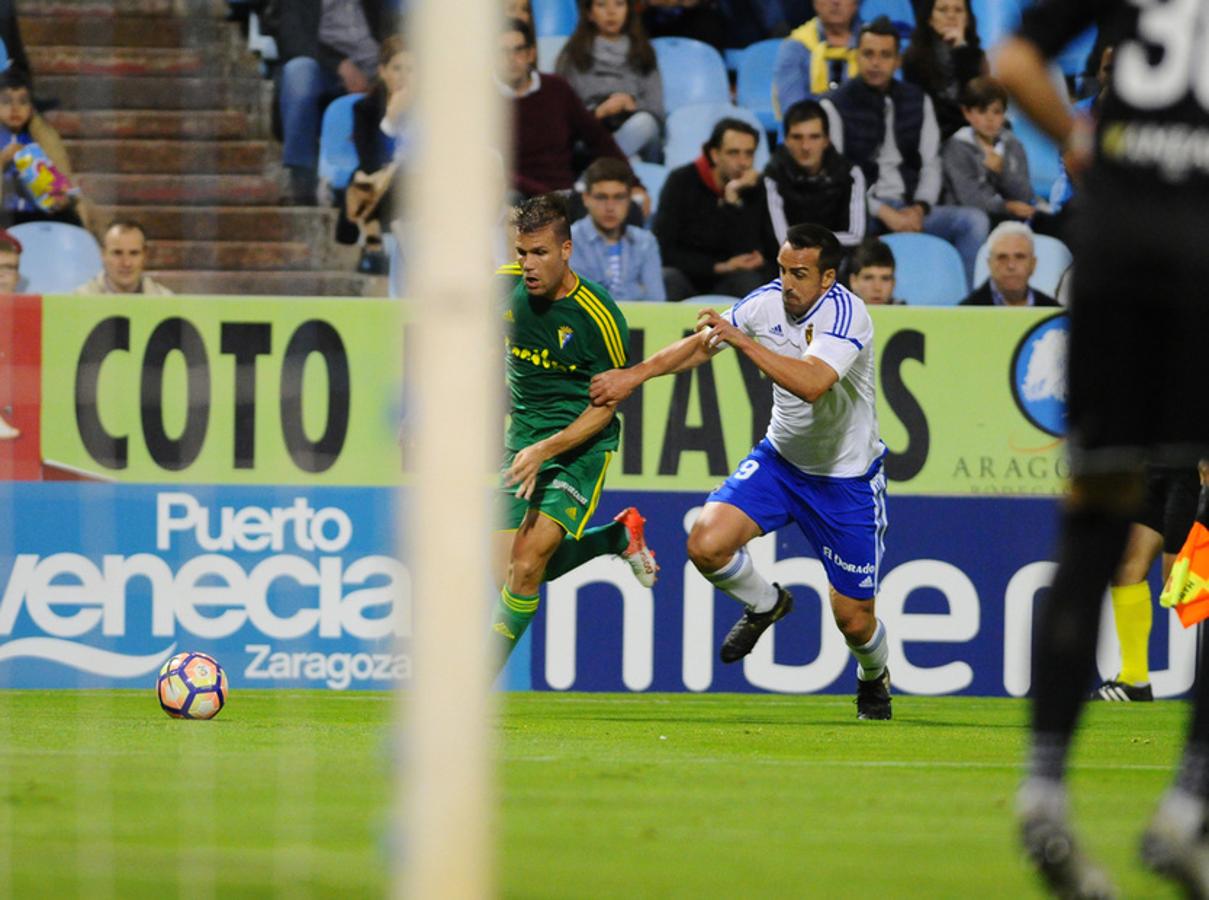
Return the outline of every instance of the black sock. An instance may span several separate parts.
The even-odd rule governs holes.
[[[1035,777],[1060,778],[1065,767],[1066,751],[1093,674],[1103,593],[1123,551],[1129,527],[1129,519],[1100,512],[1078,511],[1064,513],[1058,568],[1047,598],[1041,603],[1034,629],[1032,668],[1033,715],[1032,728],[1035,751],[1030,760]]]

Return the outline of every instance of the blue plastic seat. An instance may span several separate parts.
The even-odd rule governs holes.
[[[886,16],[896,25],[901,36],[906,37],[914,29],[916,21],[914,9],[910,0],[862,0],[859,9],[859,15],[862,22],[869,22],[882,15]]]
[[[10,227],[8,231],[21,242],[23,249],[20,259],[20,274],[25,280],[24,292],[37,294],[69,293],[99,275],[103,268],[101,250],[93,234],[78,226],[55,222],[28,222]]]
[[[739,59],[736,89],[736,98],[739,105],[755,113],[766,131],[777,131],[778,119],[773,105],[772,94],[773,78],[777,53],[783,41],[775,38],[757,42],[746,48]]]
[[[662,81],[665,110],[670,113],[686,105],[701,103],[728,103],[730,99],[730,87],[724,60],[717,50],[705,43],[687,38],[673,37],[661,37],[652,41]]]
[[[574,30],[578,21],[578,9],[576,0],[532,0],[531,6],[536,37],[556,36],[554,35],[569,36]]]
[[[977,29],[983,49],[988,51],[1015,30],[1020,23],[1022,12],[1027,0],[969,0],[970,8],[976,19]]]
[[[664,156],[666,167],[672,169],[693,161],[700,155],[702,146],[709,138],[714,126],[721,118],[732,117],[742,120],[753,126],[758,132],[754,166],[761,172],[768,163],[769,153],[767,139],[761,122],[750,110],[727,103],[704,103],[685,106],[672,112],[667,118],[667,137]]]
[[[1085,71],[1088,58],[1094,47],[1097,37],[1097,30],[1094,26],[1087,29],[1066,45],[1054,61],[1066,76],[1076,76],[1081,74]]]
[[[649,224],[658,206],[659,197],[668,174],[668,167],[662,164],[639,161],[631,161],[631,166],[637,176],[647,190],[651,198],[651,217],[647,219]]]
[[[1047,235],[1034,234],[1033,238],[1037,267],[1029,282],[1032,287],[1053,297],[1057,296],[1058,285],[1063,274],[1073,261],[1072,253],[1061,240]],[[989,276],[989,241],[980,247],[976,255],[974,275],[975,286],[982,285]]]
[[[353,106],[364,94],[349,94],[340,97],[330,103],[324,113],[321,128],[318,171],[320,178],[336,189],[343,190],[347,186],[358,166],[359,161],[353,139]]]
[[[555,72],[558,58],[568,39],[568,35],[550,35],[537,38],[537,67],[539,72]]]
[[[896,294],[912,305],[929,306],[955,306],[970,292],[961,257],[956,248],[941,238],[924,233],[892,233],[880,237],[890,247],[895,257]]]
[[[1057,144],[1017,108],[1013,106],[1008,112],[1014,134],[1023,146],[1029,166],[1030,177],[1034,190],[1038,196],[1048,198],[1053,184],[1061,173],[1060,150]]]

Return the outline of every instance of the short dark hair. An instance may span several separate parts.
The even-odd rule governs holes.
[[[21,68],[15,65],[10,65],[8,69],[0,73],[0,89],[24,89],[28,91],[32,94],[32,87],[29,75]]]
[[[960,98],[960,105],[967,108],[984,110],[994,102],[999,101],[1006,109],[1008,102],[1007,91],[1000,82],[989,76],[979,76],[970,80],[961,91]]]
[[[503,29],[501,35],[510,33],[514,31],[520,33],[524,41],[524,47],[533,47],[535,44],[535,33],[532,25],[522,20],[514,18],[505,19],[505,24]]]
[[[601,157],[593,162],[585,171],[583,177],[586,190],[590,191],[595,184],[605,181],[615,181],[620,182],[632,189],[635,185],[635,178],[629,166],[621,160],[613,157]]]
[[[519,234],[530,234],[552,226],[556,236],[561,241],[571,240],[569,215],[566,202],[562,195],[555,193],[549,193],[529,198],[513,211],[512,223]]]
[[[867,34],[885,37],[893,37],[896,51],[901,48],[901,36],[897,28],[887,15],[881,15],[866,23],[860,28],[858,40]]]
[[[821,123],[824,134],[829,138],[829,119],[825,110],[818,101],[809,99],[800,101],[789,107],[784,116],[783,123],[785,132],[797,124],[818,119]]]
[[[0,252],[6,252],[15,253],[19,255],[23,252],[23,247],[18,239],[6,230],[0,229]]]
[[[819,267],[822,272],[830,269],[838,271],[843,255],[843,250],[836,236],[825,227],[811,223],[794,225],[787,230],[786,241],[795,250],[819,248]]]
[[[895,258],[889,245],[876,238],[867,238],[857,247],[851,256],[849,266],[850,276],[854,276],[867,267],[887,267],[894,270],[896,266]]]
[[[724,136],[727,131],[736,131],[747,135],[759,142],[759,137],[757,129],[749,123],[741,119],[733,117],[726,117],[715,123],[709,138],[702,149],[708,159],[708,150],[715,150],[721,147]]]
[[[112,230],[116,229],[124,231],[138,231],[146,243],[147,237],[146,231],[141,223],[132,218],[115,218],[109,222],[102,234],[102,244],[105,236]]]

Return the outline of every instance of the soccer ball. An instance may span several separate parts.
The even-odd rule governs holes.
[[[228,682],[224,670],[213,657],[197,652],[182,652],[171,657],[161,668],[157,682],[157,694],[161,707],[172,718],[200,719],[212,719],[223,707],[228,695]]]

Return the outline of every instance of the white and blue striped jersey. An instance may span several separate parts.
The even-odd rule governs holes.
[[[812,405],[774,383],[771,421],[766,436],[780,456],[807,474],[835,477],[857,477],[866,474],[885,449],[879,435],[876,410],[876,389],[872,323],[863,301],[838,283],[825,292],[808,312],[794,320],[785,311],[779,278],[750,293],[723,314],[737,327],[777,354],[799,359],[813,356],[826,363],[839,374],[839,381]]]

